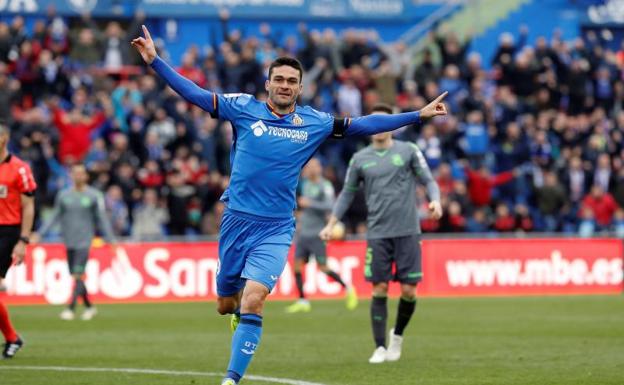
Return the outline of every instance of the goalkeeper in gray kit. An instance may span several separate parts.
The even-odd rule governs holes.
[[[329,240],[334,226],[348,209],[357,190],[363,186],[368,211],[367,220],[367,248],[365,264],[365,279],[373,284],[371,314],[372,329],[376,348],[369,360],[370,364],[388,361],[395,361],[400,358],[404,331],[415,310],[416,304],[416,288],[422,277],[420,239],[420,230],[416,192],[417,181],[426,186],[430,211],[433,218],[439,219],[442,215],[440,192],[423,155],[415,144],[393,139],[391,132],[373,135],[371,145],[359,151],[352,157],[345,179],[344,187],[337,200],[327,224],[319,234],[322,239]],[[401,285],[401,293],[395,327],[389,331],[389,343],[386,349],[387,297],[389,281],[398,281]],[[392,114],[392,107],[380,104],[373,108],[373,114]],[[446,106],[441,102],[446,93],[435,100],[436,109],[441,115],[446,114]]]
[[[107,217],[105,210],[104,198],[101,192],[88,185],[88,172],[83,164],[72,165],[71,172],[72,186],[59,192],[56,197],[53,211],[50,217],[32,237],[35,243],[50,230],[57,221],[60,223],[61,233],[67,252],[69,270],[75,282],[72,298],[68,306],[59,316],[64,320],[73,320],[75,316],[75,309],[78,299],[81,297],[86,308],[81,317],[84,320],[90,320],[98,313],[89,299],[84,280],[85,271],[91,245],[97,226],[103,232],[104,238],[116,248],[117,247],[110,222]]]

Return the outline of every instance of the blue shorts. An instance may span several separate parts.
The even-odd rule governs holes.
[[[222,297],[235,295],[243,288],[247,279],[262,283],[271,291],[277,282],[285,266],[295,230],[295,218],[279,219],[260,217],[226,208],[224,213],[220,229],[219,244],[219,266],[217,274],[217,294]]]

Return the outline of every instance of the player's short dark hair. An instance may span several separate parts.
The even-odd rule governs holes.
[[[269,71],[268,75],[270,80],[274,68],[284,66],[289,66],[299,71],[299,81],[302,82],[303,71],[303,67],[300,61],[295,58],[283,56],[276,59],[271,63],[269,67]]]
[[[385,103],[377,103],[372,107],[372,111],[370,112],[381,112],[389,114],[393,114],[393,108],[389,105]]]

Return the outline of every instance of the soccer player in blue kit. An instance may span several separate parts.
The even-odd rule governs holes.
[[[443,100],[446,92],[419,111],[392,115],[372,115],[356,118],[335,118],[329,114],[297,105],[296,101],[302,90],[302,65],[295,59],[281,56],[271,64],[265,86],[269,99],[264,103],[247,94],[230,94],[220,95],[201,88],[178,73],[158,57],[153,41],[147,28],[143,26],[144,37],[138,37],[131,42],[143,58],[168,85],[189,102],[202,108],[216,118],[231,121],[234,133],[230,159],[232,167],[230,185],[221,198],[226,206],[219,234],[219,269],[217,275],[217,310],[221,315],[234,314],[232,324],[235,329],[232,340],[230,362],[222,385],[237,385],[244,374],[260,342],[263,318],[262,313],[265,300],[283,271],[295,229],[293,213],[296,202],[296,189],[301,169],[327,137],[342,138],[346,136],[366,136],[388,131],[426,119],[447,113]]]

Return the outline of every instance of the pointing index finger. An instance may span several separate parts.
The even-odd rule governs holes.
[[[435,104],[439,103],[448,95],[448,91],[445,91],[445,92],[438,96],[434,101]]]
[[[150,33],[145,25],[142,25],[142,28],[146,39],[148,40],[152,40]]]

